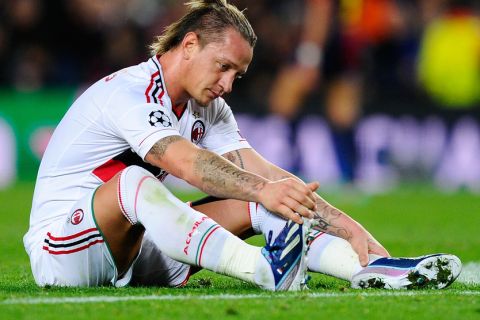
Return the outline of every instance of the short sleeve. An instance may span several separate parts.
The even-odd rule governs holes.
[[[144,103],[129,106],[122,109],[120,106],[118,112],[110,112],[107,116],[111,126],[119,136],[126,140],[133,150],[136,153],[143,159],[155,143],[159,140],[168,136],[180,135],[179,131],[172,120],[170,112],[164,107],[158,104],[150,103]]]

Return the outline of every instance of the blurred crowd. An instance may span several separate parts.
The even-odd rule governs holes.
[[[225,98],[235,111],[241,129],[255,148],[272,161],[287,169],[324,181],[355,181],[368,174],[370,180],[389,181],[393,167],[405,177],[406,167],[416,176],[421,172],[437,176],[442,185],[462,186],[468,182],[480,191],[480,168],[477,161],[480,151],[480,0],[229,0],[245,11],[259,38],[252,63],[246,76],[234,83],[234,91]],[[119,69],[148,60],[149,44],[166,26],[185,13],[184,0],[0,0],[0,88],[12,92],[37,92],[49,88],[77,88],[79,92],[95,81]],[[424,159],[429,164],[419,171],[417,167]],[[377,185],[382,189],[386,184],[382,182]]]
[[[479,2],[471,0],[307,0],[303,1],[283,0],[231,0],[240,8],[247,8],[246,12],[259,38],[253,63],[246,78],[238,82],[230,98],[240,111],[260,113],[272,112],[292,120],[304,112],[321,112],[338,127],[349,127],[362,112],[373,112],[380,108],[395,112],[418,112],[418,102],[426,92],[438,104],[456,109],[473,107],[479,104],[480,72],[480,51]],[[148,44],[171,22],[183,14],[185,8],[182,1],[172,0],[68,0],[2,0],[0,7],[0,86],[30,91],[52,86],[71,86],[86,85],[118,69],[146,60],[148,56]]]

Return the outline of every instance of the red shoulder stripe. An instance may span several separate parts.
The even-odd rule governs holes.
[[[155,82],[155,77],[159,76],[159,71],[157,71],[151,75],[150,83],[145,92],[146,100],[147,98],[147,103],[149,103],[151,102],[150,97],[150,91],[152,88]]]

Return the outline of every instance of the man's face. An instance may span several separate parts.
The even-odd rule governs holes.
[[[211,101],[225,93],[231,92],[234,80],[241,77],[246,71],[252,59],[253,53],[253,49],[247,41],[236,31],[232,29],[226,29],[223,41],[209,43],[202,48],[199,44],[193,48],[189,59],[187,76],[184,80],[184,87],[188,94],[200,104],[204,106],[208,105]]]

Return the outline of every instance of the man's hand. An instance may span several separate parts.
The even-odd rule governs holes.
[[[380,256],[389,257],[390,255],[386,249],[367,231],[359,225],[359,229],[352,230],[350,239],[347,239],[350,243],[355,252],[358,254],[360,263],[363,267],[367,266],[369,262],[369,254],[372,254]]]
[[[278,214],[283,218],[292,220],[300,224],[303,222],[301,217],[312,218],[314,217],[314,212],[316,209],[316,197],[314,193],[319,186],[318,182],[313,182],[306,184],[294,178],[287,178],[282,180],[267,182],[259,193],[259,201],[264,207],[270,211]]]

